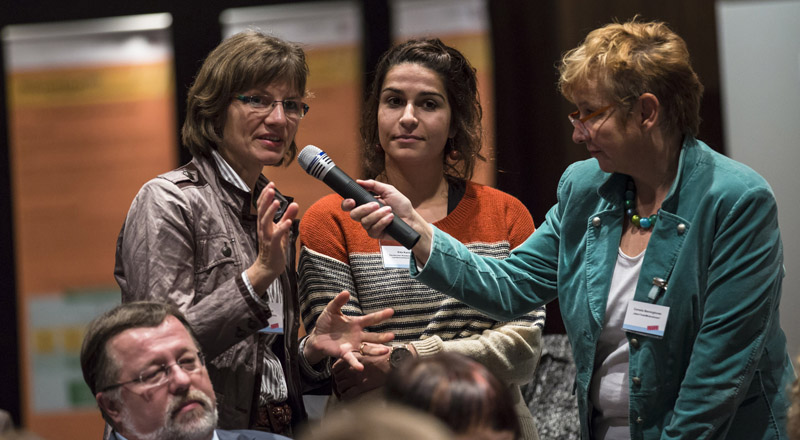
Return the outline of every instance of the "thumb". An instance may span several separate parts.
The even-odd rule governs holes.
[[[327,307],[330,312],[338,314],[341,313],[342,308],[349,300],[350,294],[347,290],[343,290],[343,291],[336,295],[330,302]]]

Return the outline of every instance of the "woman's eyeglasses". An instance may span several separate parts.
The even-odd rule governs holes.
[[[296,120],[302,119],[308,112],[311,108],[305,103],[298,100],[275,100],[267,96],[261,95],[252,95],[248,96],[242,95],[235,95],[234,98],[248,105],[250,108],[259,113],[264,117],[268,116],[274,109],[277,104],[282,104],[285,115],[289,118]]]
[[[591,136],[585,124],[588,121],[598,116],[613,106],[614,105],[607,105],[587,115],[582,118],[578,118],[580,112],[576,110],[575,112],[569,114],[568,118],[574,127],[578,129],[584,137],[591,138]]]

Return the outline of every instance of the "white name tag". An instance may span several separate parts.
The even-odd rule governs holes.
[[[270,309],[272,314],[268,321],[268,326],[259,331],[265,333],[273,333],[284,334],[284,327],[283,304],[281,303],[269,302]]]
[[[279,280],[276,280],[268,289],[267,294],[267,298],[272,317],[269,318],[267,327],[260,330],[260,332],[267,333],[271,333],[284,334],[284,307],[283,300],[279,286]]]
[[[663,337],[667,322],[670,307],[636,301],[631,301],[628,306],[623,325],[623,329],[632,332],[659,338]]]
[[[398,244],[395,245],[396,242],[389,242],[392,244],[385,244],[381,241],[380,245],[383,264],[384,268],[408,269],[411,256],[411,250],[407,249],[403,246]]]

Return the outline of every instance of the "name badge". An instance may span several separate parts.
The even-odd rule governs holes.
[[[271,313],[267,326],[259,331],[263,333],[267,333],[284,334],[284,308],[283,299],[277,281],[268,288],[267,295],[268,302]]]
[[[623,325],[623,329],[632,332],[640,334],[659,338],[663,337],[667,322],[669,311],[669,307],[643,302],[635,301],[631,301],[628,306]]]
[[[403,246],[396,242],[380,242],[381,254],[384,268],[399,269],[408,269],[409,267],[411,255],[411,250],[407,249]]]
[[[272,313],[268,321],[268,326],[259,331],[265,333],[269,333],[284,334],[284,326],[283,303],[269,302],[270,309]]]

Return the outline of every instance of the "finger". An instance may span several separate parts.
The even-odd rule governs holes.
[[[335,361],[334,362],[331,367],[331,373],[336,374],[340,373],[350,367],[346,360],[340,358]]]
[[[393,340],[395,336],[392,332],[380,333],[364,332],[362,337],[362,341],[375,344],[384,344]],[[388,347],[382,345],[378,345],[381,347],[385,347],[387,351],[384,351],[380,353],[374,353],[377,354],[382,354],[388,351]]]
[[[385,354],[389,352],[390,348],[386,346],[379,343],[362,343],[361,353],[365,355],[374,356],[380,356]],[[375,335],[380,335],[379,333]]]
[[[336,295],[328,304],[325,309],[330,313],[335,314],[341,314],[341,308],[348,302],[350,298],[350,294],[347,290],[343,290],[343,291]]]
[[[363,371],[364,367],[363,364],[361,364],[353,351],[349,351],[341,358],[346,362],[346,366],[350,367],[358,371]]]
[[[292,220],[296,218],[299,212],[299,206],[296,202],[291,202],[287,207],[281,217],[280,222],[286,222],[291,225]]]
[[[354,208],[350,211],[350,218],[356,221],[361,222],[362,218],[366,217],[373,213],[381,208],[380,204],[376,202],[370,202]]]
[[[376,224],[390,216],[393,216],[392,208],[387,205],[363,217],[361,220],[362,225],[371,224],[373,225]]]
[[[383,238],[385,234],[385,230],[392,222],[394,218],[394,214],[390,212],[389,213],[370,225],[369,226],[362,224],[362,225],[367,232],[370,237],[375,238]]]
[[[356,206],[356,202],[352,199],[347,198],[342,201],[341,205],[341,209],[346,212],[351,210],[355,208]]]
[[[272,202],[267,205],[263,216],[262,217],[263,221],[268,221],[274,223],[273,221],[275,214],[279,211],[280,207],[280,201],[272,199]]]
[[[386,309],[376,312],[371,313],[367,315],[357,318],[358,324],[362,327],[369,327],[374,325],[379,324],[393,316],[394,310],[390,308],[386,308]]]
[[[361,180],[359,179],[355,181],[365,189],[382,198],[385,198],[391,195],[392,191],[396,191],[396,188],[389,184],[373,180]]]
[[[265,206],[265,207],[272,203],[275,197],[275,188],[274,183],[270,182],[262,191],[258,198],[257,203],[257,207]]]
[[[382,194],[385,190],[385,186],[389,186],[376,181],[372,179],[364,180],[360,179],[356,179],[356,182],[360,185],[365,189],[369,191],[373,192],[377,194]]]
[[[351,211],[351,218],[361,224],[362,228],[366,230],[372,238],[378,238],[377,235],[392,221],[393,215],[390,206],[385,206],[371,211],[358,209]]]
[[[269,233],[271,230],[271,226],[273,222],[274,213],[279,209],[279,203],[268,196],[264,196],[262,191],[262,198],[260,196],[257,211],[257,218],[259,233]],[[267,193],[267,190],[263,191]]]

